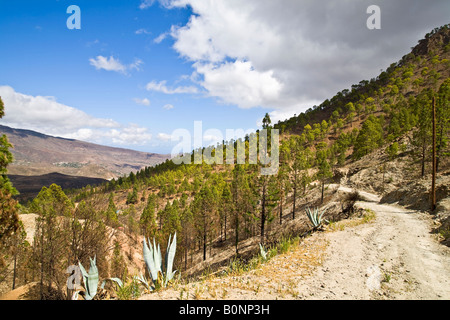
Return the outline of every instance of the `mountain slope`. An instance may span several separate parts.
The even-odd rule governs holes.
[[[251,246],[243,244],[247,239],[258,240],[264,226],[266,240],[276,242],[287,232],[289,223],[307,219],[303,212],[306,207],[326,207],[334,195],[327,186],[330,182],[343,183],[347,179],[357,188],[385,195],[392,193],[393,199],[402,186],[409,185],[412,193],[417,187],[409,183],[430,180],[430,139],[426,136],[425,142],[415,136],[421,125],[428,135],[431,121],[424,124],[422,116],[431,113],[431,94],[436,94],[440,119],[444,124],[445,97],[439,91],[444,84],[450,82],[450,27],[445,25],[421,40],[412,53],[406,54],[399,62],[395,62],[375,79],[364,80],[308,111],[274,126],[283,132],[280,150],[280,169],[272,190],[281,192],[277,200],[271,200],[269,218],[262,208],[268,192],[254,167],[243,165],[239,171],[232,165],[176,165],[171,162],[110,183],[93,195],[81,194],[74,199],[95,202],[97,210],[107,210],[110,197],[119,209],[130,214],[137,223],[148,224],[149,234],[165,241],[175,230],[184,240],[178,262],[194,272],[201,273],[203,269],[231,259],[236,252]],[[447,180],[440,180],[450,169],[450,159],[445,155],[450,146],[442,144],[439,174],[437,202],[448,198]],[[327,208],[326,219],[339,218],[342,212],[341,199],[331,208]],[[428,210],[428,186],[420,195],[420,205]],[[447,140],[450,134],[446,129],[440,133]],[[307,222],[301,230],[295,233],[307,232]],[[224,257],[225,248],[230,248],[229,255]],[[210,196],[207,191],[211,189],[215,196]],[[241,201],[238,208],[235,199]]]
[[[287,252],[262,263],[256,269],[223,277],[212,277],[164,291],[158,294],[149,294],[142,296],[141,300],[161,299],[166,300],[182,298],[188,300],[197,299],[254,300],[296,299],[343,300],[349,299],[358,300],[392,300],[429,299],[446,300],[450,298],[450,248],[439,245],[429,231],[433,224],[430,216],[425,213],[406,209],[396,205],[384,205],[374,201],[363,200],[357,203],[358,207],[372,210],[372,217],[369,223],[362,223],[355,218],[337,223],[334,228],[328,227],[326,232],[311,235]],[[369,194],[374,199],[380,196]],[[344,187],[338,191],[347,191]]]
[[[54,137],[28,130],[16,129],[0,125],[0,134],[6,134],[10,142],[14,146],[11,150],[14,156],[14,161],[8,168],[8,173],[14,175],[41,175],[55,172],[68,175],[107,179],[114,178],[140,170],[145,167],[154,165],[165,161],[170,156],[151,153],[147,153],[126,149],[109,147],[76,140]]]
[[[450,159],[447,155],[449,144],[442,144],[440,164],[437,180],[437,194],[438,208],[434,213],[433,225],[427,225],[414,237],[407,230],[420,223],[419,210],[429,211],[430,205],[430,121],[423,121],[431,115],[431,95],[437,96],[438,121],[441,125],[440,137],[447,142],[450,137],[448,94],[450,86],[450,29],[446,26],[426,38],[409,54],[370,81],[362,81],[307,112],[275,125],[283,131],[280,149],[280,169],[272,181],[262,180],[255,165],[176,165],[171,161],[110,182],[99,188],[76,191],[70,195],[73,201],[79,203],[83,201],[97,212],[104,213],[112,228],[121,228],[134,238],[145,236],[153,238],[164,248],[168,238],[176,232],[178,241],[175,267],[183,277],[197,277],[209,272],[234,272],[247,268],[247,262],[259,252],[259,243],[263,242],[267,249],[284,245],[284,240],[297,237],[303,241],[305,235],[312,233],[318,238],[321,234],[312,229],[305,212],[306,208],[319,208],[324,211],[323,217],[333,225],[359,214],[354,207],[355,195],[342,192],[345,187],[361,191],[358,197],[373,194],[376,203],[359,202],[376,212],[377,218],[372,226],[362,228],[365,233],[350,244],[346,243],[349,233],[345,233],[333,248],[334,258],[350,257],[341,260],[343,269],[354,264],[356,275],[347,272],[345,279],[360,281],[354,286],[364,286],[365,274],[373,264],[389,274],[396,272],[398,266],[380,256],[364,255],[368,251],[375,254],[385,252],[370,250],[379,245],[402,253],[397,256],[389,250],[389,259],[406,258],[413,268],[417,265],[408,257],[417,255],[403,244],[424,243],[422,237],[429,232],[439,233],[439,237],[450,239],[450,219],[448,206],[450,198]],[[282,262],[276,270],[271,298],[284,298],[283,286],[297,296],[304,291],[290,290],[297,283],[280,281],[279,270],[287,270]],[[333,287],[325,280],[316,291],[331,287],[334,293],[347,291],[345,282]],[[245,275],[245,282],[258,292],[263,285]],[[377,231],[383,226],[394,226],[393,233]],[[130,259],[135,257],[123,248],[118,254]],[[334,283],[342,274],[338,269],[330,279]],[[392,277],[393,282],[398,283],[398,279],[415,280],[402,274],[399,278]],[[203,288],[190,286],[200,298]],[[212,289],[207,293],[213,296],[226,291]],[[406,210],[390,205],[398,201]],[[424,281],[428,274],[414,273]],[[416,135],[420,128],[424,131],[423,139]],[[434,258],[424,255],[424,265]],[[281,257],[278,261],[290,261],[290,257]],[[236,300],[243,297],[241,289],[238,293]],[[447,298],[448,292],[436,292]],[[364,291],[358,298],[369,297]],[[422,288],[416,287],[414,293],[420,293]],[[326,248],[319,247],[321,256]],[[428,294],[419,298],[436,297]],[[409,220],[414,215],[419,221]],[[270,197],[279,190],[279,196]],[[258,296],[251,291],[251,298]],[[361,261],[371,262],[366,266]],[[292,268],[297,272],[298,264]],[[160,296],[159,292],[150,298]],[[422,215],[430,218],[427,212]]]
[[[284,133],[301,135],[306,125],[320,124],[323,120],[335,122],[339,118],[351,125],[351,128],[360,127],[360,116],[368,114],[367,110],[372,108],[372,113],[387,114],[391,111],[385,108],[395,109],[399,105],[411,97],[415,97],[425,89],[432,89],[436,91],[441,83],[450,76],[450,24],[438,28],[436,28],[426,35],[424,39],[419,40],[417,44],[410,53],[404,55],[401,60],[390,65],[375,78],[361,81],[357,84],[352,85],[350,89],[343,89],[334,96],[318,105],[313,106],[308,110],[283,121],[276,123],[273,127]],[[347,117],[352,114],[350,122]],[[338,113],[333,115],[334,111]]]

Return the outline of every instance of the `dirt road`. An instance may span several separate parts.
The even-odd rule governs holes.
[[[428,214],[405,209],[399,206],[379,204],[379,196],[361,191],[363,201],[357,202],[357,206],[372,210],[376,216],[372,221],[339,231],[327,232],[318,232],[307,238],[293,251],[273,258],[257,269],[240,275],[218,278],[176,287],[155,294],[145,295],[140,299],[236,299],[240,300],[277,299],[353,299],[357,300],[378,299],[418,299],[422,300],[435,299],[450,299],[450,249],[438,243],[435,236],[431,234],[432,220]],[[341,187],[341,191],[350,192],[349,188]]]
[[[438,243],[434,235],[430,233],[432,222],[429,215],[415,211],[408,210],[399,206],[378,204],[378,196],[366,193],[361,193],[368,201],[358,202],[357,205],[363,208],[373,210],[376,214],[376,218],[373,222],[344,230],[326,234],[329,244],[323,265],[319,267],[315,276],[301,285],[302,291],[311,293],[310,298],[330,299],[450,299],[450,249]]]

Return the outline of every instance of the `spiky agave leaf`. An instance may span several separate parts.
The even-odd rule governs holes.
[[[104,289],[105,285],[108,280],[111,281],[116,282],[119,287],[123,287],[123,283],[121,279],[117,278],[113,277],[115,278],[110,278],[103,280],[101,287],[101,289]]]
[[[159,243],[157,246],[155,239],[153,239],[153,246],[148,240],[149,245],[144,237],[143,244],[143,253],[145,262],[150,275],[151,275],[155,287],[161,285],[165,287],[170,280],[172,280],[176,272],[177,271],[173,271],[173,262],[175,257],[176,249],[176,232],[172,240],[170,235],[165,257],[165,263],[164,268],[165,274],[163,271],[163,262]],[[149,287],[148,283],[143,279],[142,275],[141,277],[135,277],[140,281],[147,287]]]
[[[261,243],[259,245],[260,249],[260,253],[263,259],[266,260],[267,260],[267,253]]]
[[[158,265],[155,260],[155,250],[149,240],[149,242],[150,246],[148,246],[145,238],[144,236],[143,245],[143,250],[144,260],[146,264],[148,271],[151,276],[153,281],[157,281],[158,277],[158,272],[159,270]]]
[[[319,210],[320,209],[316,208],[312,210],[309,208],[307,208],[306,211],[308,217],[310,221],[314,228],[317,228],[321,226],[322,222],[322,217],[324,213],[324,211],[322,211],[319,215]]]
[[[134,279],[139,281],[148,291],[153,291],[155,288],[150,285],[145,277],[140,272],[139,276],[134,276]]]
[[[97,293],[99,278],[98,270],[96,264],[96,257],[93,259],[90,258],[90,267],[89,272],[86,272],[80,261],[79,266],[82,273],[84,285],[85,285],[85,299],[88,300],[92,300],[95,296]]]
[[[74,300],[78,300],[79,296],[80,291],[81,292],[80,290],[75,290],[77,291],[74,291],[72,296],[71,299]]]
[[[165,260],[166,265],[165,268],[166,272],[165,279],[165,284],[163,285],[167,286],[168,281],[171,281],[176,272],[176,270],[172,273],[173,267],[173,263],[176,252],[176,232],[175,232],[172,243],[170,242],[171,238],[171,236],[169,236],[168,246],[166,251]]]
[[[161,275],[163,274],[162,267],[163,267],[162,256],[160,247],[159,243],[156,247],[155,239],[153,239],[154,245],[154,250],[153,248],[154,256],[154,261],[157,272],[158,274],[158,271]]]

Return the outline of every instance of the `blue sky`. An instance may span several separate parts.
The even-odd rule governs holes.
[[[64,1],[47,0],[43,1],[0,1],[0,94],[5,103],[6,113],[0,124],[39,131],[43,133],[150,152],[169,153],[175,143],[168,141],[171,133],[178,127],[193,131],[194,121],[203,121],[203,129],[215,128],[225,133],[226,129],[255,130],[267,111],[276,122],[301,112],[359,81],[373,77],[409,51],[431,29],[447,23],[450,11],[448,1],[360,1],[342,0],[336,6],[336,1],[326,0],[318,4],[314,1],[222,0],[212,1],[178,0],[85,1],[79,0]],[[366,8],[373,2],[381,6],[381,30],[368,30]],[[65,24],[70,15],[66,11],[71,4],[81,8],[81,30],[69,30]]]

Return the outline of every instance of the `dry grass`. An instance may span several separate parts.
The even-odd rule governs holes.
[[[335,222],[331,222],[327,227],[326,230],[331,232],[336,231],[342,231],[346,228],[351,227],[355,227],[362,224],[368,223],[372,221],[376,218],[375,212],[369,209],[366,209],[362,211],[362,213],[358,216],[351,218],[353,219],[348,219]]]
[[[304,277],[311,276],[315,268],[322,264],[325,255],[328,242],[318,236],[313,235],[306,238],[300,243],[294,241],[287,252],[275,256],[268,261],[259,263],[254,265],[252,270],[248,271],[242,271],[236,270],[224,277],[211,276],[196,284],[188,284],[179,290],[183,292],[179,298],[190,299],[235,299],[253,297],[256,299],[274,299],[278,298],[287,299],[297,298],[299,294],[296,289],[298,281]]]
[[[214,300],[219,299],[223,300],[278,299],[298,299],[303,297],[299,287],[303,279],[313,276],[316,269],[322,265],[326,258],[329,241],[325,239],[322,232],[316,232],[304,238],[298,238],[286,239],[273,248],[266,249],[269,259],[265,262],[259,255],[245,264],[241,261],[233,261],[225,272],[208,273],[203,276],[202,280],[195,282],[180,284],[173,288],[160,292],[159,299],[175,299]],[[365,210],[349,219],[330,224],[325,228],[325,232],[334,232],[369,222],[375,219],[375,213],[370,210]]]

